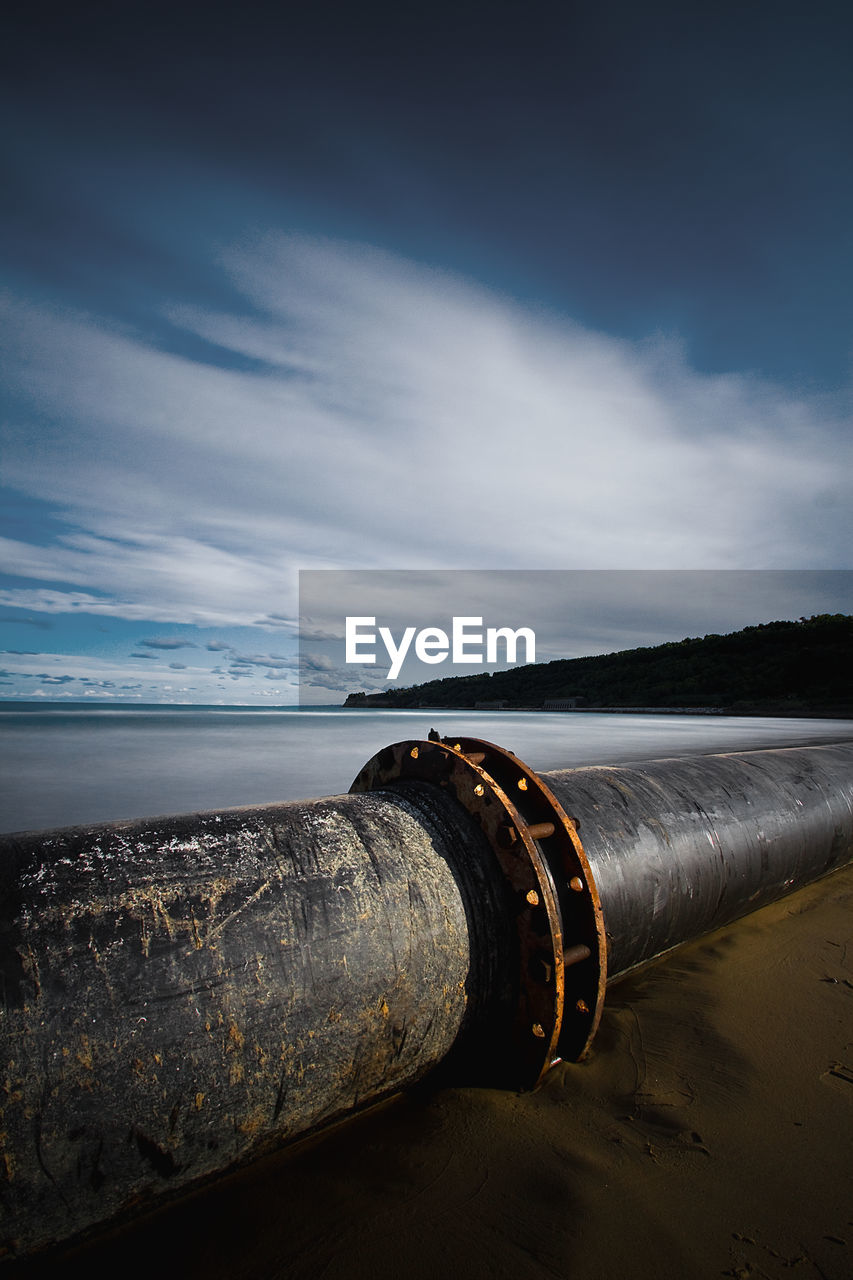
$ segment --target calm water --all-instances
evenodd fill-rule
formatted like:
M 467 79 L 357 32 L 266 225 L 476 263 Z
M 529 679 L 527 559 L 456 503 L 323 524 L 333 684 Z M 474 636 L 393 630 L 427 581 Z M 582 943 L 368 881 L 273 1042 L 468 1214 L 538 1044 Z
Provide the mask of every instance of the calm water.
M 361 767 L 380 747 L 408 738 L 426 738 L 430 728 L 484 738 L 516 752 L 531 767 L 542 770 L 588 764 L 853 738 L 853 720 L 797 720 L 696 716 L 553 713 L 356 711 L 343 709 L 144 707 L 0 703 L 0 831 L 23 830 L 344 793 Z

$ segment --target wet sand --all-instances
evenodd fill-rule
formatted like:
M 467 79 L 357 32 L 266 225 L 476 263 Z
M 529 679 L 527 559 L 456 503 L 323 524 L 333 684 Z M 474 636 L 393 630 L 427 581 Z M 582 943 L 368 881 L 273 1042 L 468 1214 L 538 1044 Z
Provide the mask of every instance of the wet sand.
M 60 1257 L 8 1268 L 6 1274 L 58 1275 L 73 1261 L 90 1277 L 181 1276 L 189 1280 L 343 1280 L 454 1277 L 698 1280 L 716 1276 L 846 1280 L 853 1274 L 853 871 L 852 866 L 692 945 L 609 989 L 601 1029 L 586 1063 L 557 1066 L 537 1093 L 524 1095 L 487 1090 L 420 1087 L 328 1132 L 256 1163 L 183 1201 Z

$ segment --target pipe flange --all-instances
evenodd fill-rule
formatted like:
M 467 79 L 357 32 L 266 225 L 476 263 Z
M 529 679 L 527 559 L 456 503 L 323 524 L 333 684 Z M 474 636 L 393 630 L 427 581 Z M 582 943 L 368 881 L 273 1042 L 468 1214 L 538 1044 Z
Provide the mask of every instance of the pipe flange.
M 390 786 L 399 781 L 423 781 L 451 794 L 473 817 L 488 840 L 508 885 L 514 907 L 520 971 L 512 1034 L 512 1074 L 521 1087 L 534 1088 L 557 1057 L 578 1058 L 585 1052 L 597 1025 L 604 986 L 604 938 L 600 907 L 589 867 L 573 825 L 549 790 L 515 756 L 492 744 L 469 738 L 447 738 L 440 740 L 399 742 L 379 751 L 362 769 L 349 790 L 363 792 Z M 571 972 L 569 1012 L 566 1016 L 566 969 Z M 572 931 L 565 946 L 563 919 L 570 921 Z
M 564 951 L 559 971 L 562 978 L 562 1021 L 557 1044 L 557 1057 L 575 1062 L 586 1056 L 599 1024 L 604 1002 L 607 974 L 607 945 L 601 904 L 591 867 L 581 841 L 576 820 L 567 814 L 546 784 L 513 753 L 489 742 L 464 737 L 444 739 L 452 748 L 465 754 L 484 753 L 483 766 L 518 807 L 555 883 Z

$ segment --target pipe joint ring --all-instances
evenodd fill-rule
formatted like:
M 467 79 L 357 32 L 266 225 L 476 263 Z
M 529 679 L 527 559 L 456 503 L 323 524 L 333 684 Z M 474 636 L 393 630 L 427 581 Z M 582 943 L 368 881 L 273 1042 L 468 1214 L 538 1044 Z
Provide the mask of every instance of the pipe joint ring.
M 512 1074 L 521 1088 L 533 1088 L 557 1058 L 578 1059 L 586 1052 L 598 1025 L 606 980 L 606 950 L 600 905 L 589 865 L 573 822 L 541 780 L 512 753 L 478 738 L 437 738 L 426 741 L 405 741 L 384 748 L 365 765 L 351 786 L 353 793 L 391 787 L 400 780 L 425 782 L 451 795 L 471 816 L 487 838 L 509 890 L 518 945 L 518 984 L 511 1039 Z

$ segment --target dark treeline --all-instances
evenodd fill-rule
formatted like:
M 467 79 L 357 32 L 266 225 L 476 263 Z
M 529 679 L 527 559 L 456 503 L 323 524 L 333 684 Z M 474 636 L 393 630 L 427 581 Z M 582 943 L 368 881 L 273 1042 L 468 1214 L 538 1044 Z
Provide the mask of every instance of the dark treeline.
M 728 635 L 710 635 L 604 655 L 533 664 L 500 672 L 448 678 L 373 695 L 351 694 L 345 706 L 367 706 L 471 708 L 477 703 L 504 702 L 507 708 L 539 708 L 552 700 L 577 699 L 578 708 L 687 708 L 743 714 L 794 714 L 853 715 L 853 617 L 837 614 L 755 625 Z

